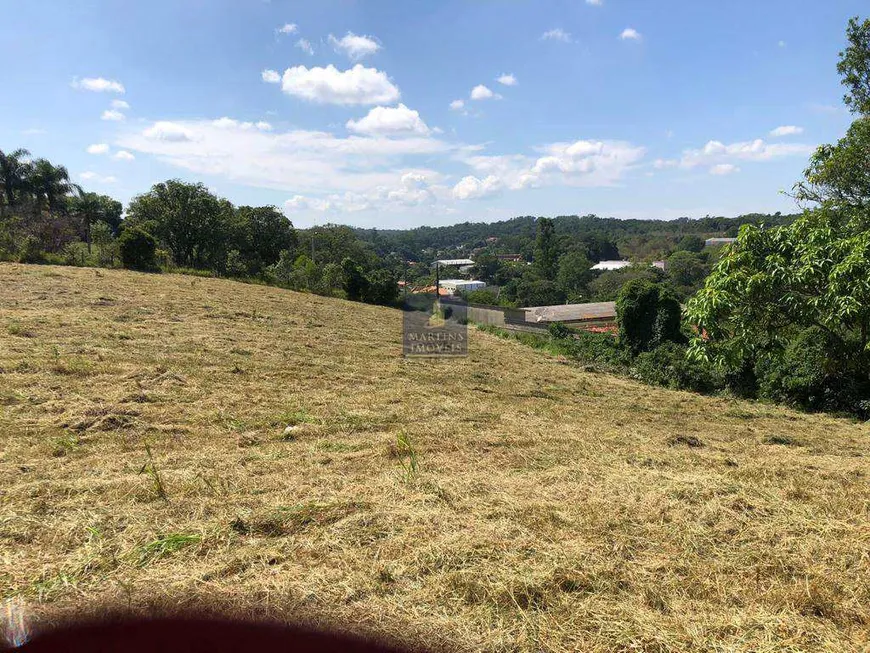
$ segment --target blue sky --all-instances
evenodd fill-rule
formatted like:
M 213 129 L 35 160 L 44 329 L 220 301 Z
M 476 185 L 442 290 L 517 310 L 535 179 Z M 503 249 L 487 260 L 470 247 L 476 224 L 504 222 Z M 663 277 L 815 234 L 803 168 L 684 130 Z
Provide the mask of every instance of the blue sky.
M 1 0 L 0 49 L 4 66 L 0 111 L 0 150 L 23 148 L 67 166 L 78 183 L 126 202 L 158 181 L 173 177 L 200 181 L 237 204 L 275 204 L 299 226 L 335 222 L 383 228 L 510 218 L 517 215 L 595 214 L 620 217 L 696 217 L 794 209 L 794 202 L 780 193 L 799 179 L 813 146 L 838 139 L 849 123 L 835 67 L 848 18 L 867 8 L 864 0 L 806 3 L 789 0 L 563 0 L 365 1 L 195 0 L 107 1 Z

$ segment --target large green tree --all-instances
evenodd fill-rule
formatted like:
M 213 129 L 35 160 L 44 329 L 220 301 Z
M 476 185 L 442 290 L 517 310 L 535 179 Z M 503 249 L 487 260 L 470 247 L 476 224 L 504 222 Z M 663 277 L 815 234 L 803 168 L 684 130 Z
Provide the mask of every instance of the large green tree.
M 813 360 L 825 359 L 824 391 L 837 400 L 818 400 L 818 379 L 812 380 L 812 390 L 796 387 L 796 368 L 791 362 L 784 381 L 771 384 L 788 390 L 795 401 L 809 406 L 842 405 L 841 388 L 865 388 L 870 378 L 870 185 L 870 122 L 865 116 L 870 96 L 870 21 L 851 20 L 847 32 L 849 45 L 841 54 L 838 69 L 848 90 L 845 103 L 858 115 L 844 138 L 834 145 L 822 145 L 812 156 L 803 181 L 796 185 L 796 197 L 809 205 L 806 213 L 790 225 L 771 229 L 753 225 L 741 226 L 736 243 L 725 251 L 701 290 L 688 304 L 687 315 L 698 331 L 689 353 L 731 369 L 754 368 L 756 377 L 777 377 L 788 361 L 797 361 L 804 355 Z M 768 378 L 760 378 L 761 386 L 771 385 Z M 807 348 L 812 342 L 817 347 L 811 353 Z
M 187 183 L 176 179 L 154 185 L 150 191 L 134 198 L 128 208 L 128 220 L 131 225 L 139 226 L 154 235 L 162 245 L 170 251 L 176 264 L 181 266 L 208 269 L 222 269 L 233 233 L 233 208 L 230 203 L 215 196 L 201 183 Z

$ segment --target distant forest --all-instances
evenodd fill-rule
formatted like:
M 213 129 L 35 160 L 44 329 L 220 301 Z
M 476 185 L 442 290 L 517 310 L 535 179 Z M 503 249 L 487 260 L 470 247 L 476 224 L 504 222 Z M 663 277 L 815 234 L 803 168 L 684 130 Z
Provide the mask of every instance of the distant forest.
M 677 244 L 685 235 L 736 237 L 740 226 L 745 224 L 764 225 L 771 227 L 791 224 L 800 214 L 777 214 L 752 213 L 732 218 L 708 216 L 700 219 L 680 218 L 672 220 L 603 218 L 593 215 L 555 217 L 553 221 L 557 237 L 577 238 L 595 236 L 617 246 L 619 256 L 629 259 L 646 259 L 652 257 L 664 257 L 677 249 Z M 468 222 L 442 227 L 420 227 L 408 229 L 353 229 L 359 238 L 371 244 L 380 255 L 395 254 L 408 260 L 431 260 L 452 251 L 459 255 L 468 255 L 474 249 L 488 247 L 494 254 L 520 254 L 528 261 L 532 260 L 539 219 L 533 216 L 523 216 L 491 223 Z M 499 239 L 494 243 L 487 243 L 492 238 Z

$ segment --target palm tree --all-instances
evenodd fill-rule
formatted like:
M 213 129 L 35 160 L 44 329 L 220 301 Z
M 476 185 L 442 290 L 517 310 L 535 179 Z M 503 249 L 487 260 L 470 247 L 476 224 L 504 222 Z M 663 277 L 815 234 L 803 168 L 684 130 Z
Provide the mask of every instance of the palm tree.
M 0 182 L 3 186 L 3 192 L 5 196 L 6 202 L 11 208 L 15 203 L 16 192 L 26 187 L 31 164 L 24 159 L 31 154 L 25 149 L 18 149 L 7 154 L 0 150 Z
M 36 160 L 33 164 L 29 182 L 37 201 L 45 200 L 50 211 L 61 208 L 61 200 L 75 192 L 81 193 L 81 188 L 70 181 L 69 173 L 64 166 L 54 166 L 50 161 L 41 158 Z

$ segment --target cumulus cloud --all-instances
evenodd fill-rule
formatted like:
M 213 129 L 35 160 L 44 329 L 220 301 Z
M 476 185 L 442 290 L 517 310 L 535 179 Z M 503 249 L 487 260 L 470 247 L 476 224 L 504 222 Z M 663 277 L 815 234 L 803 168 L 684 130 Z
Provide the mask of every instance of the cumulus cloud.
M 446 155 L 458 148 L 435 137 L 411 133 L 397 139 L 380 135 L 339 137 L 326 132 L 305 130 L 269 131 L 229 117 L 215 120 L 160 121 L 141 131 L 130 130 L 118 137 L 117 146 L 133 152 L 153 155 L 166 163 L 198 175 L 219 176 L 232 182 L 308 195 L 347 192 L 368 193 L 377 188 L 392 189 L 397 187 L 399 177 L 410 169 L 416 169 L 432 180 L 438 180 L 438 173 L 419 169 L 418 162 L 440 154 Z
M 362 104 L 391 104 L 400 98 L 399 89 L 392 83 L 384 72 L 358 64 L 352 68 L 341 72 L 331 64 L 324 68 L 300 66 L 290 68 L 285 71 L 282 80 L 282 90 L 287 94 L 314 102 L 345 105 Z
M 113 80 L 109 80 L 101 77 L 95 78 L 74 79 L 72 85 L 75 89 L 97 92 L 109 92 L 122 94 L 125 93 L 125 88 L 120 82 Z
M 274 128 L 269 122 L 265 121 L 258 121 L 255 125 L 256 128 L 262 131 L 270 131 Z
M 103 184 L 109 184 L 114 183 L 118 180 L 113 176 L 103 176 L 91 171 L 84 171 L 79 176 L 80 180 Z
M 129 152 L 124 150 L 117 151 L 117 153 L 113 155 L 113 158 L 124 161 L 131 161 L 135 159 L 135 156 Z
M 307 39 L 301 38 L 296 42 L 295 46 L 303 51 L 309 55 L 313 55 L 314 51 L 313 47 Z
M 118 110 L 129 110 L 130 106 L 128 102 L 119 99 L 115 99 L 111 101 L 111 108 Z
M 436 198 L 433 192 L 430 188 L 426 175 L 418 172 L 408 172 L 401 176 L 399 188 L 388 192 L 386 196 L 389 201 L 397 202 L 405 206 L 415 206 L 434 203 Z
M 585 187 L 613 186 L 645 156 L 645 148 L 621 141 L 580 141 L 554 143 L 537 148 L 541 156 L 533 157 L 521 154 L 492 156 L 484 155 L 467 156 L 463 160 L 481 175 L 494 175 L 504 182 L 507 187 L 513 190 L 550 185 L 563 185 Z
M 190 131 L 182 125 L 167 121 L 159 121 L 143 132 L 143 136 L 147 139 L 153 141 L 163 141 L 173 143 L 184 142 L 193 140 Z
M 786 136 L 797 135 L 802 134 L 804 130 L 802 127 L 790 125 L 785 126 L 780 126 L 774 129 L 769 134 L 774 137 L 781 137 Z
M 101 120 L 108 121 L 125 121 L 125 115 L 119 111 L 113 109 L 104 111 L 101 115 Z
M 623 30 L 620 35 L 620 39 L 625 40 L 641 40 L 641 35 L 638 31 L 630 27 Z
M 86 151 L 90 154 L 96 155 L 100 155 L 107 154 L 110 148 L 108 144 L 100 143 L 102 144 L 93 144 L 89 146 Z
M 240 121 L 227 117 L 223 117 L 212 121 L 212 125 L 221 129 L 238 129 L 243 131 L 247 131 L 256 129 L 264 131 L 269 131 L 273 128 L 270 123 L 263 121 L 255 122 L 246 122 Z
M 572 41 L 571 34 L 560 28 L 554 28 L 543 33 L 541 38 L 544 40 L 554 40 L 569 43 Z
M 452 189 L 453 198 L 460 200 L 481 199 L 493 196 L 502 190 L 503 185 L 500 179 L 493 175 L 488 176 L 483 179 L 470 175 L 460 180 Z
M 735 173 L 740 171 L 739 167 L 733 164 L 726 163 L 722 164 L 718 164 L 713 166 L 709 169 L 710 174 L 723 176 Z
M 430 130 L 420 116 L 418 111 L 410 109 L 402 103 L 395 108 L 381 106 L 375 107 L 364 117 L 358 120 L 349 120 L 346 124 L 347 129 L 357 134 L 370 135 L 394 135 L 409 134 L 428 135 Z
M 501 74 L 497 79 L 498 83 L 507 86 L 515 86 L 519 83 L 516 78 L 513 74 Z
M 761 139 L 725 144 L 719 141 L 713 140 L 706 143 L 703 148 L 685 150 L 680 160 L 680 165 L 685 168 L 722 163 L 728 163 L 736 160 L 751 161 L 764 161 L 787 156 L 806 156 L 812 153 L 815 148 L 809 145 L 801 144 L 767 143 Z
M 481 84 L 474 87 L 470 93 L 470 98 L 473 100 L 498 99 L 502 97 L 495 93 L 486 86 Z
M 350 31 L 343 37 L 340 40 L 331 34 L 328 37 L 328 41 L 335 51 L 347 55 L 353 62 L 375 53 L 382 48 L 374 38 L 369 36 L 357 35 Z
M 456 99 L 451 102 L 449 106 L 450 110 L 460 110 L 464 108 L 465 104 L 464 100 L 460 99 Z
M 278 72 L 273 70 L 268 69 L 261 72 L 261 77 L 264 82 L 271 83 L 281 83 L 281 76 Z
M 298 30 L 298 25 L 291 23 L 286 23 L 281 27 L 276 30 L 278 33 L 285 34 L 295 34 Z

